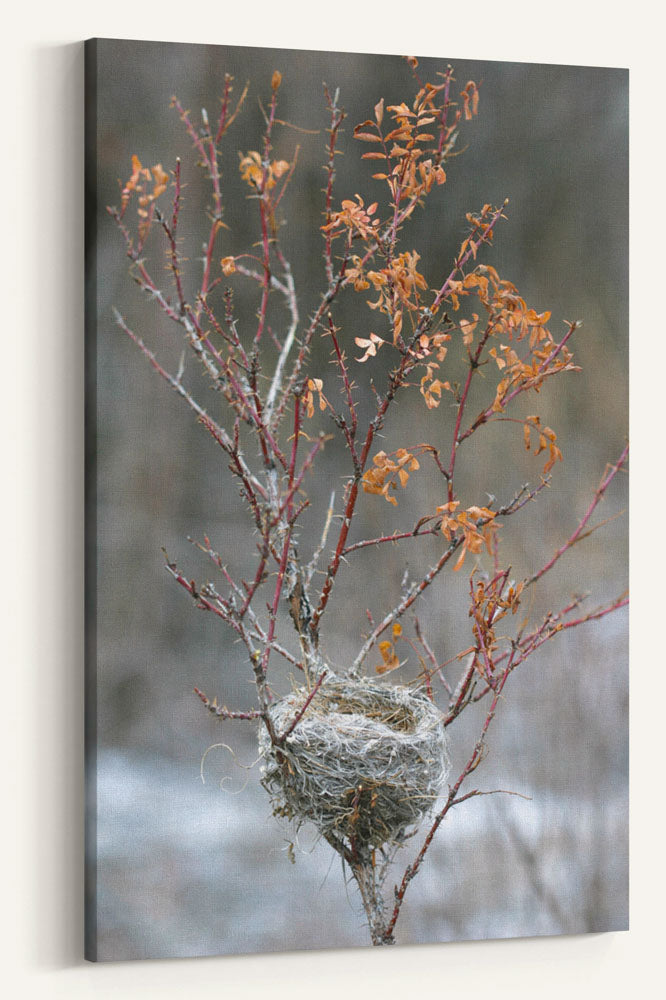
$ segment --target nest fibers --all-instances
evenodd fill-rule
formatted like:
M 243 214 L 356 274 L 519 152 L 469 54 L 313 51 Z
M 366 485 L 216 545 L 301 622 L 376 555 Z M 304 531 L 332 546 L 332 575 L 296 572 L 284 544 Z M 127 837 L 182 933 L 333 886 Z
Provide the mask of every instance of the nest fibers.
M 293 730 L 279 746 L 272 745 L 264 727 L 260 735 L 260 749 L 265 760 L 262 782 L 273 800 L 274 812 L 300 824 L 306 820 L 312 822 L 322 835 L 353 843 L 357 850 L 399 845 L 408 829 L 419 823 L 432 807 L 449 773 L 448 739 L 440 710 L 427 698 L 404 687 L 385 685 L 376 681 L 331 678 L 322 684 Z M 289 729 L 310 693 L 303 687 L 270 706 L 269 713 L 278 736 Z

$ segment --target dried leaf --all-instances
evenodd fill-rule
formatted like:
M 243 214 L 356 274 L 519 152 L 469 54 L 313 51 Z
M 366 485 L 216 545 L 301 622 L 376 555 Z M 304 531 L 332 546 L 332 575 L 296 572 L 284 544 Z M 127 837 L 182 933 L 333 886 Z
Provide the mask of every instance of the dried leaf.
M 382 663 L 375 666 L 376 673 L 381 674 L 392 671 L 400 665 L 392 642 L 387 639 L 379 643 L 379 650 L 382 657 Z

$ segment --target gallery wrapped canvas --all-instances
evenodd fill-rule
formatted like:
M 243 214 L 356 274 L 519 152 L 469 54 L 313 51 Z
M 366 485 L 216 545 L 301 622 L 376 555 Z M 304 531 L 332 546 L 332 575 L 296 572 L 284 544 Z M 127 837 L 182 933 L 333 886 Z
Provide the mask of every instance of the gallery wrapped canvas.
M 87 945 L 90 960 L 152 958 L 577 933 L 627 928 L 627 366 L 627 74 L 625 70 L 393 56 L 101 40 L 87 43 Z

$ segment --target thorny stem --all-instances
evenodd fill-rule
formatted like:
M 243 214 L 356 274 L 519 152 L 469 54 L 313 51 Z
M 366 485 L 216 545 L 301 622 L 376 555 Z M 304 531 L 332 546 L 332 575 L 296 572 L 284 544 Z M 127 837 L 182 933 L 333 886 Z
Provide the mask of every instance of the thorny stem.
M 335 178 L 335 160 L 338 132 L 345 115 L 343 111 L 338 107 L 339 91 L 335 91 L 332 99 L 328 89 L 324 84 L 325 95 L 331 118 L 329 130 L 328 157 L 326 166 L 327 178 L 325 201 L 325 225 L 330 224 L 331 216 L 333 186 Z M 325 232 L 325 270 L 329 287 L 333 286 L 334 280 L 332 254 L 332 235 L 329 229 Z
M 436 564 L 428 571 L 420 582 L 410 586 L 407 593 L 393 610 L 388 613 L 367 638 L 352 665 L 350 672 L 352 676 L 357 675 L 360 667 L 368 654 L 383 632 L 402 616 L 438 575 L 462 542 L 462 538 L 454 538 L 444 552 Z
M 352 385 L 344 351 L 341 350 L 337 336 L 337 332 L 330 311 L 327 316 L 329 333 L 334 346 L 335 357 L 340 373 L 350 417 L 349 428 L 345 422 L 343 430 L 352 459 L 356 461 L 356 450 L 354 440 L 356 436 L 358 421 L 358 416 L 352 393 Z
M 372 944 L 376 946 L 394 943 L 387 939 L 385 928 L 385 904 L 378 881 L 376 869 L 371 860 L 365 860 L 360 862 L 356 862 L 350 866 L 359 890 L 367 917 Z
M 503 410 L 515 398 L 520 394 L 532 388 L 538 388 L 545 378 L 557 374 L 558 368 L 549 370 L 549 366 L 556 357 L 561 353 L 567 342 L 575 331 L 581 325 L 577 322 L 569 323 L 569 328 L 563 339 L 555 346 L 548 357 L 538 366 L 537 375 L 530 379 L 519 378 L 516 386 L 502 398 L 502 406 Z M 481 425 L 487 422 L 495 411 L 492 404 L 484 410 L 474 421 L 466 431 L 459 435 L 458 443 L 461 443 L 474 433 Z
M 195 687 L 194 692 L 199 698 L 211 714 L 220 719 L 252 720 L 261 717 L 261 712 L 257 710 L 243 711 L 231 711 L 222 705 L 218 705 L 216 697 L 211 701 L 201 690 Z
M 448 470 L 448 500 L 453 502 L 454 496 L 453 480 L 457 453 L 460 442 L 460 431 L 463 414 L 467 400 L 473 376 L 478 369 L 479 361 L 491 333 L 492 325 L 489 323 L 474 353 L 470 358 L 465 384 L 458 405 Z
M 527 581 L 528 585 L 533 584 L 552 568 L 562 555 L 580 540 L 583 532 L 593 513 L 613 479 L 626 462 L 630 446 L 626 444 L 617 462 L 613 465 L 609 466 L 596 491 L 593 499 L 575 531 L 546 564 Z
M 454 785 L 450 790 L 443 808 L 438 812 L 414 861 L 407 867 L 400 883 L 394 890 L 395 902 L 393 911 L 384 932 L 385 943 L 393 943 L 393 933 L 408 886 L 416 875 L 439 827 L 450 809 L 458 800 L 458 793 L 464 781 L 477 766 L 482 758 L 487 733 L 496 711 L 499 699 L 511 669 L 507 667 L 496 686 L 494 697 L 482 728 L 480 736 L 466 765 Z M 476 789 L 468 796 L 479 794 Z
M 283 743 L 286 739 L 291 734 L 303 717 L 327 675 L 327 671 L 323 670 L 317 679 L 311 691 L 305 701 L 284 733 L 278 737 L 278 742 Z
M 430 646 L 423 633 L 419 619 L 415 615 L 414 620 L 415 631 L 418 639 L 432 667 L 431 671 L 427 672 L 425 678 L 427 686 L 433 675 L 438 675 L 442 684 L 450 695 L 452 694 L 451 688 L 442 671 L 445 664 L 439 664 L 433 650 Z M 432 697 L 432 690 L 429 695 Z
M 411 538 L 429 536 L 435 534 L 439 531 L 439 524 L 429 525 L 419 523 L 412 530 L 404 532 L 395 532 L 390 535 L 382 536 L 375 538 L 362 540 L 345 547 L 343 551 L 343 556 L 368 547 L 389 543 L 394 543 L 398 541 Z
M 126 324 L 123 318 L 116 310 L 114 312 L 117 323 L 137 345 L 157 373 L 185 400 L 201 422 L 217 442 L 231 458 L 234 470 L 241 480 L 245 489 L 247 497 L 257 510 L 257 493 L 265 499 L 267 495 L 263 487 L 247 466 L 242 455 L 237 446 L 230 438 L 226 431 L 215 422 L 208 415 L 185 389 L 180 381 L 168 373 L 159 363 L 152 352 L 147 348 L 143 342 Z
M 334 555 L 329 567 L 318 605 L 312 620 L 312 628 L 315 633 L 328 601 L 344 550 L 358 495 L 360 479 L 365 469 L 376 432 L 383 426 L 387 411 L 399 388 L 403 386 L 405 374 L 412 362 L 410 353 L 405 350 L 398 368 L 391 376 L 386 394 L 378 405 L 376 415 L 369 425 L 362 450 L 355 468 L 355 474 L 348 487 L 347 501 Z M 437 293 L 431 310 L 420 318 L 412 339 L 415 344 L 430 322 L 431 313 L 437 309 L 450 290 L 451 283 L 459 271 L 484 242 L 488 242 L 495 226 L 507 202 L 501 208 L 496 210 L 476 240 L 470 239 L 468 249 L 459 256 L 453 269 Z M 424 590 L 445 565 L 451 553 L 445 553 L 432 575 L 427 574 L 414 597 L 399 613 L 409 607 L 415 597 Z M 376 639 L 371 637 L 364 646 L 354 664 L 351 672 L 355 672 Z M 396 618 L 392 616 L 382 630 Z
M 497 209 L 491 214 L 490 221 L 484 225 L 481 235 L 471 239 L 465 252 L 457 258 L 453 269 L 438 291 L 430 310 L 433 314 L 439 307 L 449 293 L 456 274 L 460 273 L 468 261 L 476 254 L 483 243 L 490 242 L 493 231 L 499 219 L 503 216 L 503 212 L 508 204 L 507 198 L 501 207 Z
M 258 188 L 264 275 L 262 295 L 259 311 L 258 324 L 254 340 L 255 350 L 258 346 L 265 326 L 271 275 L 270 265 L 269 226 L 269 217 L 272 213 L 267 183 L 269 177 L 271 142 L 271 138 L 277 103 L 277 90 L 273 89 L 269 115 L 264 136 L 263 161 L 262 165 L 263 171 L 262 178 Z
M 337 275 L 322 298 L 320 305 L 311 319 L 301 340 L 300 347 L 290 374 L 280 394 L 280 388 L 277 387 L 275 395 L 280 395 L 280 401 L 274 417 L 275 422 L 280 420 L 288 400 L 301 375 L 303 367 L 311 346 L 312 339 L 320 323 L 328 308 L 338 294 L 343 284 L 348 260 L 347 255 L 343 260 Z
M 358 496 L 361 477 L 366 466 L 376 433 L 382 428 L 388 409 L 403 381 L 405 370 L 410 366 L 410 356 L 406 353 L 402 358 L 398 369 L 391 375 L 387 392 L 378 404 L 376 415 L 369 425 L 366 434 L 364 443 L 358 460 L 354 462 L 355 469 L 353 478 L 348 483 L 347 500 L 334 554 L 329 566 L 324 584 L 321 592 L 319 604 L 313 616 L 311 627 L 314 633 L 325 610 L 344 551 Z M 357 660 L 354 666 L 356 670 Z

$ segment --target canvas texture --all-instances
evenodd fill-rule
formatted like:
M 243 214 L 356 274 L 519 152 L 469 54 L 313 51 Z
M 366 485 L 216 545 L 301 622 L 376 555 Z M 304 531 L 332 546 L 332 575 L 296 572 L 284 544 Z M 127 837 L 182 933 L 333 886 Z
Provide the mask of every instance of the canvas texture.
M 627 385 L 628 381 L 628 71 L 613 69 L 393 56 L 96 39 L 86 43 L 87 701 L 87 958 L 100 961 L 395 945 L 622 930 L 628 927 Z

